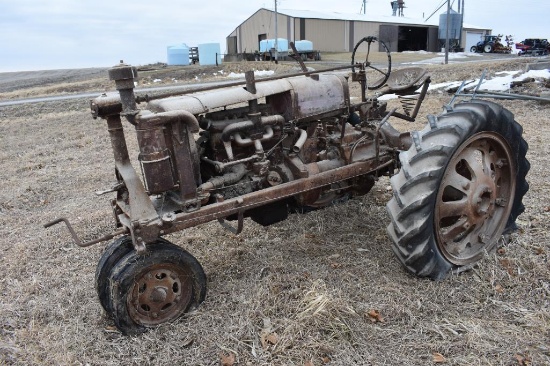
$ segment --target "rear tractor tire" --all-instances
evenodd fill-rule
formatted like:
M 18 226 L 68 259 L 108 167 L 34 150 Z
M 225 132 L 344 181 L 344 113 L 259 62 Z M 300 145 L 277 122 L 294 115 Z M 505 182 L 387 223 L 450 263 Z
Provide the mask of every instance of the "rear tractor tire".
M 492 44 L 486 44 L 483 49 L 485 53 L 489 53 L 493 52 L 494 47 L 493 46 Z
M 458 272 L 470 268 L 495 247 L 502 234 L 516 229 L 515 220 L 524 210 L 522 199 L 529 187 L 525 178 L 530 166 L 526 158 L 528 146 L 522 135 L 522 128 L 514 119 L 512 114 L 497 104 L 485 101 L 474 101 L 456 105 L 453 110 L 437 117 L 428 116 L 429 124 L 421 131 L 412 133 L 413 143 L 410 149 L 400 154 L 401 171 L 391 178 L 393 197 L 386 206 L 391 219 L 388 231 L 396 256 L 408 271 L 418 276 L 441 280 L 454 271 Z
M 118 329 L 125 335 L 133 335 L 143 333 L 148 329 L 176 319 L 182 315 L 191 308 L 197 306 L 204 300 L 206 293 L 206 276 L 202 267 L 195 257 L 181 248 L 160 238 L 157 242 L 147 245 L 147 253 L 138 255 L 133 249 L 129 252 L 115 264 L 109 272 L 107 282 L 109 291 L 102 291 L 106 304 L 105 308 L 114 321 Z

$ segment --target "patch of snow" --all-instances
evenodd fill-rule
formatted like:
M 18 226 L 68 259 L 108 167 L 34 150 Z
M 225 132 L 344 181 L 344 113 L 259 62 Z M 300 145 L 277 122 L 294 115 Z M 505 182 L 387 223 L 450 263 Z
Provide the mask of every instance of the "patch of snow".
M 274 74 L 275 72 L 272 70 L 255 70 L 254 73 L 255 76 L 270 76 Z M 245 74 L 243 73 L 236 73 L 232 72 L 226 76 L 229 78 L 245 78 Z
M 550 79 L 550 70 L 548 69 L 544 69 L 546 70 L 531 70 L 526 73 L 523 74 L 523 78 L 530 77 L 537 78 L 541 78 Z
M 399 97 L 395 94 L 386 94 L 376 98 L 381 101 L 385 101 L 393 99 L 397 99 Z
M 502 91 L 506 91 L 510 89 L 510 84 L 513 80 L 513 77 L 508 74 L 503 76 L 493 78 L 489 80 L 484 80 L 481 85 L 479 89 L 481 90 Z M 476 84 L 480 81 L 476 78 Z
M 468 56 L 470 55 L 463 52 L 458 52 L 456 53 L 449 53 L 448 55 L 448 59 L 452 60 L 453 59 L 462 59 L 470 57 Z M 439 56 L 445 57 L 445 53 L 437 53 L 438 57 Z
M 154 79 L 153 82 L 157 83 L 163 81 L 160 79 Z
M 529 78 L 539 78 L 550 79 L 550 70 L 546 69 L 547 70 L 532 70 L 528 72 L 516 71 L 503 71 L 494 73 L 496 76 L 489 80 L 485 79 L 481 85 L 479 90 L 500 91 L 506 91 L 510 89 L 510 84 L 515 81 L 520 81 Z M 434 84 L 431 83 L 428 90 L 434 90 L 444 88 L 446 89 L 460 86 L 462 82 L 460 81 L 452 81 L 454 82 L 449 82 Z M 467 84 L 470 85 L 477 85 L 479 82 L 479 78 Z
M 454 82 L 447 82 L 434 84 L 430 84 L 428 89 L 429 91 L 444 88 L 446 89 L 460 86 L 462 82 L 456 81 L 452 81 Z
M 445 53 L 436 53 L 437 57 L 432 58 L 424 60 L 405 63 L 404 64 L 412 65 L 419 64 L 440 64 L 444 63 L 445 59 Z M 463 59 L 471 57 L 480 57 L 483 55 L 474 53 L 456 52 L 450 52 L 448 55 L 448 60 L 452 61 L 453 60 Z M 427 52 L 424 54 L 432 54 Z
M 255 71 L 254 74 L 256 76 L 270 76 L 274 74 L 276 72 L 272 70 L 264 70 L 262 71 Z
M 407 54 L 422 54 L 420 55 L 427 54 L 433 54 L 433 52 L 425 51 L 426 50 L 422 50 L 418 51 L 404 51 L 400 53 Z

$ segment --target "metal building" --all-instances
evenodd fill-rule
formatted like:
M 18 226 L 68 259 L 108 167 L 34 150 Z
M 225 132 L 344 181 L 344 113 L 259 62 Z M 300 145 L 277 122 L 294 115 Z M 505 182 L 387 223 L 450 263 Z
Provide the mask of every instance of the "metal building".
M 326 52 L 351 52 L 356 43 L 366 36 L 375 36 L 386 43 L 392 52 L 413 51 L 418 51 L 422 50 L 436 52 L 441 50 L 438 40 L 438 22 L 435 17 L 426 22 L 421 19 L 380 15 L 358 14 L 296 10 L 279 10 L 277 14 L 277 36 L 291 41 L 306 40 L 312 41 L 315 49 Z M 227 38 L 227 54 L 252 53 L 258 50 L 260 41 L 275 38 L 275 11 L 261 8 L 237 27 Z M 477 38 L 485 34 L 491 34 L 491 29 L 478 27 L 464 24 L 461 48 L 467 49 L 466 41 L 473 38 L 468 36 L 469 32 Z

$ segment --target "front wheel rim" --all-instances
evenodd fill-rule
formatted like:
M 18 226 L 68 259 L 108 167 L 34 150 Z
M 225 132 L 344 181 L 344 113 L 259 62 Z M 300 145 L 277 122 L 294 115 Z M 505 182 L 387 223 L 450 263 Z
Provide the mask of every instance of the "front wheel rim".
M 460 146 L 450 160 L 441 182 L 436 200 L 434 221 L 439 249 L 445 258 L 450 262 L 457 265 L 466 265 L 477 261 L 496 241 L 503 230 L 510 214 L 514 199 L 516 163 L 513 159 L 512 150 L 507 142 L 501 135 L 491 132 L 482 132 L 472 136 Z
M 186 268 L 171 264 L 163 263 L 149 267 L 136 276 L 133 284 L 128 294 L 127 300 L 128 312 L 133 321 L 141 325 L 148 327 L 155 326 L 165 322 L 172 321 L 178 317 L 188 308 L 193 296 L 193 288 L 192 273 Z

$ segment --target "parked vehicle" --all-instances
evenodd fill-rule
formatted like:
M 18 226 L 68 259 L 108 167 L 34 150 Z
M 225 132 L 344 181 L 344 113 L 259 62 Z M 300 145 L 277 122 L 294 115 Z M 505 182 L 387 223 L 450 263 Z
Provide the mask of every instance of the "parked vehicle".
M 511 44 L 513 44 L 512 36 L 506 36 L 505 40 L 506 44 L 505 46 L 501 41 L 502 39 L 502 35 L 485 35 L 484 38 L 475 45 L 470 48 L 470 52 L 477 53 L 511 53 L 512 51 Z
M 531 38 L 515 44 L 515 48 L 521 50 L 517 53 L 520 55 L 542 56 L 550 54 L 550 44 L 547 39 Z

